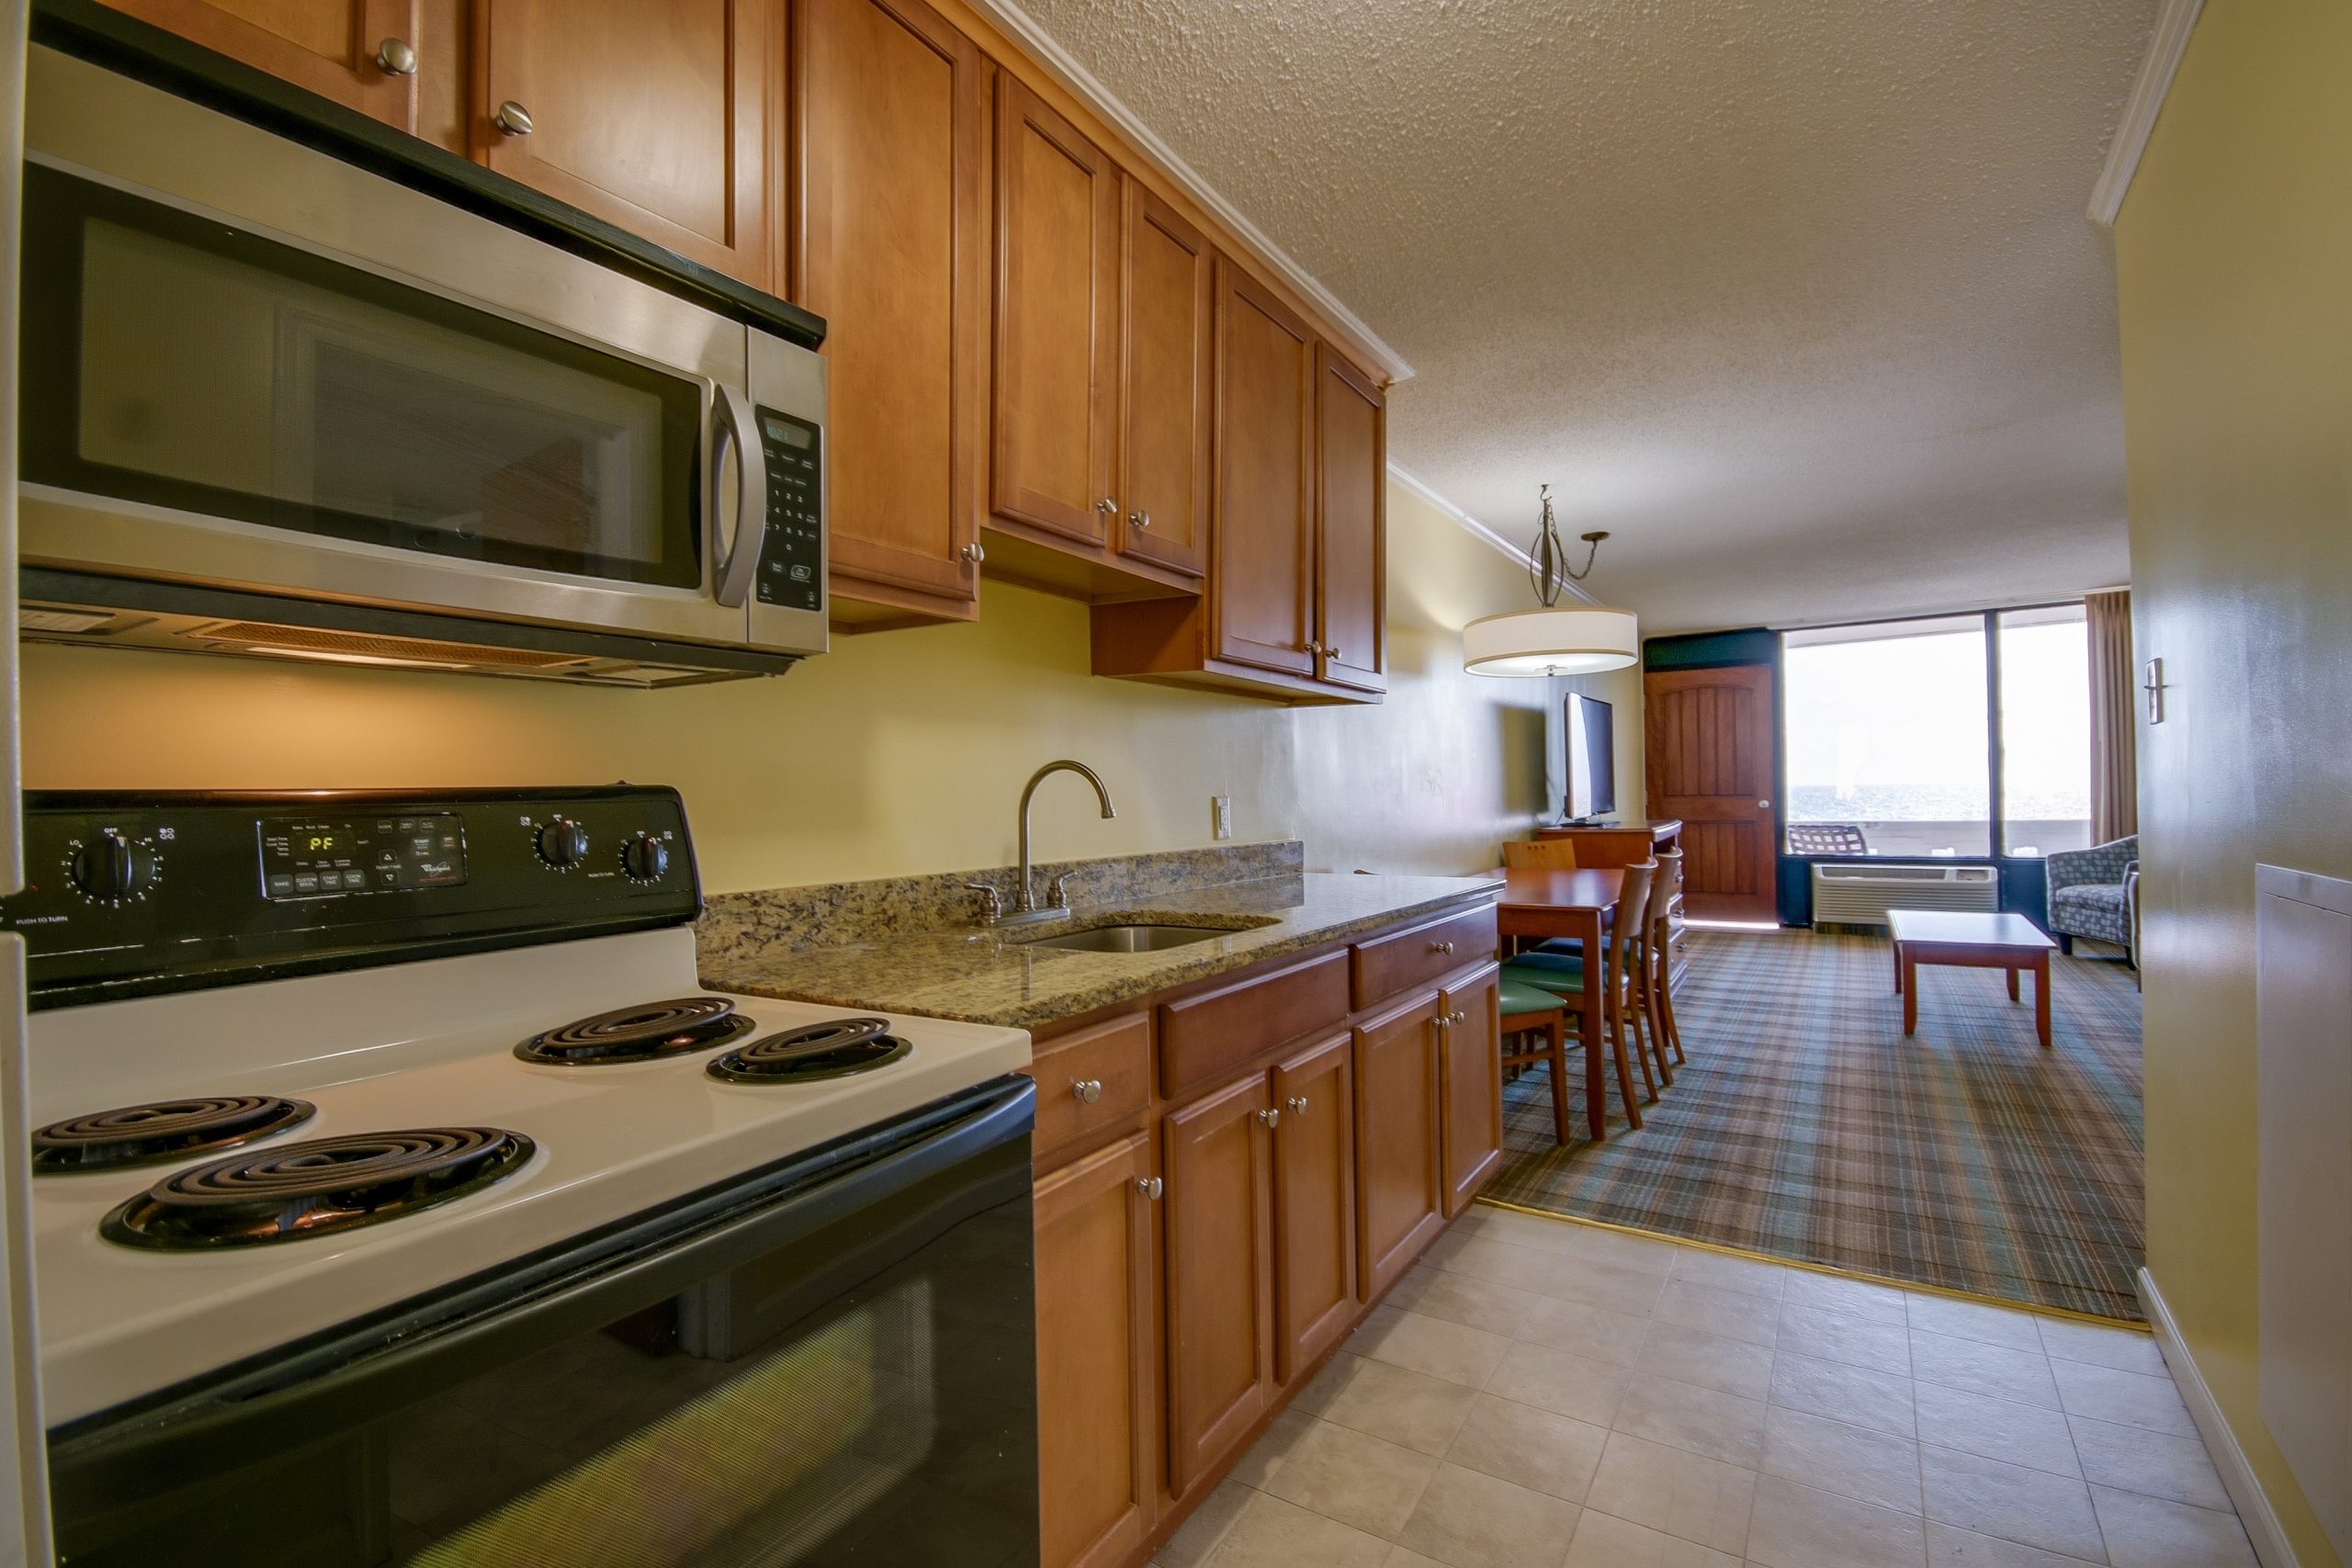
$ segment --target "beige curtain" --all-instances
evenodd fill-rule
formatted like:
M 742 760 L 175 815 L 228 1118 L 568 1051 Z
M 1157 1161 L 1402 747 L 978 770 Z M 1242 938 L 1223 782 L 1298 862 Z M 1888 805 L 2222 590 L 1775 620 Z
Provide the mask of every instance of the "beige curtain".
M 2091 748 L 2091 840 L 2097 845 L 2136 832 L 2136 682 L 2128 589 L 2086 594 L 2088 649 Z

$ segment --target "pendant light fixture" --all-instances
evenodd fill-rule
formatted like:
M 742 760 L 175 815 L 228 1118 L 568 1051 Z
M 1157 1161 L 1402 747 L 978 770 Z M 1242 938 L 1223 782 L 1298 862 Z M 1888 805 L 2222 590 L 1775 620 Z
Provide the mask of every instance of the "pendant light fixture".
M 1638 623 L 1633 611 L 1606 606 L 1557 604 L 1564 587 L 1589 577 L 1606 531 L 1589 532 L 1579 536 L 1589 547 L 1583 570 L 1568 567 L 1566 547 L 1557 531 L 1548 483 L 1540 488 L 1542 508 L 1539 533 L 1529 552 L 1530 579 L 1541 606 L 1487 616 L 1470 623 L 1464 628 L 1464 667 L 1470 672 L 1487 675 L 1533 677 L 1596 672 L 1629 667 L 1639 660 Z

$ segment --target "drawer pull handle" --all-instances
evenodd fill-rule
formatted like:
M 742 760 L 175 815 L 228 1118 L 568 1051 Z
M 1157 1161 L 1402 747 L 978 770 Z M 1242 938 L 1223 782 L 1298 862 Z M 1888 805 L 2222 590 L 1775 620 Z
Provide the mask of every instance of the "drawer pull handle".
M 1433 941 L 1429 944 L 1431 952 L 1442 954 L 1451 955 L 1455 950 L 1455 943 L 1451 941 Z
M 1137 1190 L 1148 1201 L 1158 1201 L 1161 1200 L 1164 1190 L 1162 1179 L 1157 1177 L 1137 1179 L 1136 1184 Z
M 1091 1105 L 1099 1102 L 1102 1095 L 1102 1086 L 1100 1080 L 1094 1079 L 1073 1080 L 1071 1087 L 1074 1097 L 1080 1103 Z
M 1305 1097 L 1291 1097 L 1286 1101 L 1286 1106 L 1296 1116 L 1303 1117 L 1307 1113 L 1308 1102 Z
M 1262 1124 L 1271 1129 L 1278 1126 L 1281 1115 L 1280 1109 L 1261 1110 L 1257 1114 Z

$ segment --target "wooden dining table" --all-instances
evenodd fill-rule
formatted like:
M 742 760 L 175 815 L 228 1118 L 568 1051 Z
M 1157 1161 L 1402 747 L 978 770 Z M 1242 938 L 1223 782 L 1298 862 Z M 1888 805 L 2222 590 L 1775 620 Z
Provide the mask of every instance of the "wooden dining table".
M 1589 1133 L 1595 1142 L 1606 1137 L 1606 1098 L 1603 1036 L 1603 999 L 1610 995 L 1604 940 L 1622 893 L 1623 871 L 1617 868 L 1555 870 L 1513 868 L 1506 872 L 1506 886 L 1498 904 L 1499 934 L 1538 941 L 1563 937 L 1581 940 L 1585 955 L 1585 989 L 1578 1013 L 1578 1036 L 1584 1051 Z

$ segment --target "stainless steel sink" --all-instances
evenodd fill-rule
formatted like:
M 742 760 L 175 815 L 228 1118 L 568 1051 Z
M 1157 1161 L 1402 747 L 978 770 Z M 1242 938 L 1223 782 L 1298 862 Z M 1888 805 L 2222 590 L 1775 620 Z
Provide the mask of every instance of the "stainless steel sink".
M 1171 949 L 1238 933 L 1230 930 L 1175 924 L 1136 923 L 1104 925 L 1053 936 L 1029 939 L 1020 944 L 1067 951 L 1103 953 L 1138 953 Z

